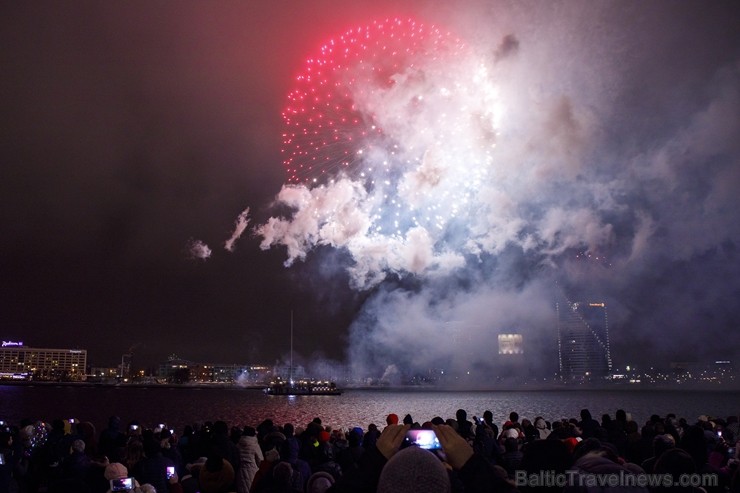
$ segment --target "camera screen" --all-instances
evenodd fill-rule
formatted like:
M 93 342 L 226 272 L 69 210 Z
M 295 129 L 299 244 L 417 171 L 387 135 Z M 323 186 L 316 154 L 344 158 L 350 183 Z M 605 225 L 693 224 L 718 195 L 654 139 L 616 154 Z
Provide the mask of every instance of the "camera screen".
M 419 446 L 421 448 L 428 450 L 435 450 L 441 448 L 441 444 L 433 430 L 423 429 L 412 429 L 407 432 L 406 439 L 407 443 Z
M 127 491 L 133 489 L 133 478 L 129 477 L 130 478 L 124 478 L 114 479 L 110 480 L 110 487 L 111 491 Z

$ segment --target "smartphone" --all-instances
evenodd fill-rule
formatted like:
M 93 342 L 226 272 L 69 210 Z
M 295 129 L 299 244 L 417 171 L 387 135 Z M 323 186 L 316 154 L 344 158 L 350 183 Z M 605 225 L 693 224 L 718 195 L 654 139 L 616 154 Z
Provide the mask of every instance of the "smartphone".
M 434 450 L 441 449 L 442 447 L 434 431 L 429 429 L 412 429 L 407 432 L 405 439 L 406 443 L 410 445 L 415 445 L 427 450 Z
M 75 423 L 75 419 L 73 418 L 69 418 L 69 423 L 73 424 Z
M 729 447 L 727 451 L 727 457 L 731 459 L 735 457 L 735 453 L 736 451 L 735 447 Z
M 167 466 L 166 471 L 166 473 L 167 479 L 171 479 L 175 474 L 175 467 L 173 466 Z
M 134 431 L 138 429 L 139 427 L 138 425 L 132 424 L 134 425 L 130 425 L 130 430 Z
M 127 478 L 110 479 L 110 488 L 112 492 L 119 491 L 128 491 L 133 489 L 133 480 L 132 476 Z
M 5 461 L 4 454 L 0 453 L 0 465 L 4 465 L 5 463 Z

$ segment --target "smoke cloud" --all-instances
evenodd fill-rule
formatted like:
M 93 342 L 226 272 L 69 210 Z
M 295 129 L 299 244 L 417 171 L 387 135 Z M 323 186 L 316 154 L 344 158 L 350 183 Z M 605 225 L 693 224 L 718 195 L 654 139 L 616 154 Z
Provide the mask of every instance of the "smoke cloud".
M 233 252 L 235 248 L 235 243 L 241 236 L 246 229 L 250 220 L 248 216 L 251 209 L 247 208 L 240 213 L 235 222 L 235 228 L 230 238 L 225 242 L 224 247 L 228 252 Z
M 488 35 L 463 40 L 467 47 L 452 57 L 421 57 L 393 73 L 393 83 L 381 89 L 357 85 L 353 98 L 361 112 L 377 122 L 387 139 L 359 157 L 361 173 L 347 172 L 319 186 L 284 185 L 274 204 L 290 212 L 272 218 L 256 228 L 264 249 L 285 247 L 287 266 L 309 259 L 319 246 L 347 252 L 346 270 L 353 288 L 371 292 L 350 329 L 349 360 L 366 374 L 392 375 L 451 370 L 456 374 L 483 378 L 502 365 L 494 356 L 497 333 L 523 333 L 526 349 L 549 357 L 529 357 L 530 366 L 541 360 L 540 373 L 551 369 L 556 323 L 555 304 L 564 290 L 572 299 L 607 302 L 616 362 L 629 363 L 627 348 L 645 341 L 662 358 L 673 360 L 720 357 L 722 345 L 699 346 L 705 336 L 737 339 L 731 306 L 740 292 L 737 256 L 740 167 L 740 67 L 737 59 L 717 59 L 713 66 L 700 65 L 697 54 L 687 53 L 688 65 L 664 65 L 673 78 L 644 89 L 641 75 L 660 52 L 635 52 L 651 34 L 648 27 L 630 28 L 623 18 L 599 37 L 584 27 L 595 18 L 615 16 L 615 11 L 568 16 L 543 12 L 526 20 L 513 13 L 507 29 L 495 24 Z M 661 41 L 677 50 L 687 42 L 665 31 Z M 702 81 L 702 97 L 692 97 L 696 80 Z M 691 104 L 670 105 L 687 97 Z M 660 103 L 642 104 L 657 95 Z
M 212 251 L 208 246 L 208 245 L 201 241 L 202 240 L 190 239 L 187 245 L 187 252 L 188 256 L 192 259 L 206 260 L 211 257 Z

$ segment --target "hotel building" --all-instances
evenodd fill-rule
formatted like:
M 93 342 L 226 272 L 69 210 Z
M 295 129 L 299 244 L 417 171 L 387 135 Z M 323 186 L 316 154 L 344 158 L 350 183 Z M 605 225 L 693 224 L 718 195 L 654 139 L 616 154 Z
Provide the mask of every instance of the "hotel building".
M 86 380 L 87 350 L 77 349 L 34 348 L 24 346 L 22 342 L 3 341 L 0 350 L 0 378 L 11 379 L 58 380 Z

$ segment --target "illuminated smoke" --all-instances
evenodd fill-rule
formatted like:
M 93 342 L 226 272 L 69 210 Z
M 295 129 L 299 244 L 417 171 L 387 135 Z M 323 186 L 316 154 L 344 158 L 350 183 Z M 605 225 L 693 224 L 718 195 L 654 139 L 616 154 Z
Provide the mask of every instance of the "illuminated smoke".
M 248 226 L 250 220 L 248 216 L 251 209 L 247 208 L 240 213 L 235 222 L 235 228 L 230 238 L 225 242 L 224 247 L 228 252 L 233 252 L 235 248 L 235 243 L 240 237 Z
M 317 247 L 330 247 L 347 254 L 345 267 L 354 287 L 371 293 L 350 329 L 350 361 L 375 370 L 378 378 L 394 363 L 399 372 L 433 368 L 480 369 L 489 363 L 498 331 L 520 333 L 528 345 L 552 336 L 555 323 L 554 301 L 559 287 L 605 300 L 610 305 L 610 323 L 641 337 L 668 321 L 698 320 L 690 309 L 693 298 L 678 288 L 660 285 L 667 299 L 684 299 L 685 303 L 665 303 L 672 308 L 643 307 L 641 315 L 655 318 L 633 323 L 626 303 L 640 304 L 635 286 L 657 286 L 653 269 L 671 277 L 683 271 L 679 264 L 698 257 L 732 255 L 730 246 L 740 241 L 733 225 L 738 204 L 730 184 L 737 183 L 737 133 L 740 103 L 737 67 L 716 75 L 712 100 L 666 123 L 663 135 L 639 136 L 632 115 L 620 113 L 609 89 L 623 83 L 632 87 L 609 63 L 616 43 L 558 37 L 563 32 L 581 32 L 570 25 L 590 19 L 552 21 L 544 13 L 539 21 L 525 19 L 521 25 L 538 25 L 538 30 L 486 36 L 462 39 L 442 28 L 407 20 L 389 20 L 355 28 L 327 42 L 297 77 L 284 114 L 283 152 L 288 181 L 274 201 L 285 213 L 257 226 L 262 248 L 286 247 L 286 265 L 309 259 Z M 629 136 L 632 143 L 617 151 L 613 133 Z M 727 296 L 710 284 L 702 287 L 725 300 Z M 681 344 L 660 339 L 666 351 Z M 686 338 L 698 338 L 687 324 Z
M 187 245 L 187 253 L 190 259 L 195 259 L 206 260 L 212 255 L 212 251 L 202 240 L 190 239 Z
M 430 277 L 446 276 L 479 262 L 481 255 L 497 254 L 512 245 L 526 251 L 535 250 L 544 256 L 556 256 L 571 248 L 590 249 L 609 243 L 612 228 L 587 204 L 558 204 L 547 210 L 535 207 L 538 197 L 530 196 L 531 186 L 537 184 L 538 163 L 510 162 L 505 100 L 500 97 L 502 81 L 496 77 L 495 63 L 441 28 L 395 19 L 348 31 L 322 48 L 321 57 L 309 60 L 284 115 L 286 126 L 284 151 L 290 179 L 301 183 L 285 186 L 275 201 L 295 211 L 290 217 L 273 218 L 257 228 L 264 249 L 280 244 L 288 249 L 287 265 L 305 258 L 310 250 L 322 244 L 349 251 L 353 262 L 348 268 L 354 286 L 368 290 L 390 275 Z M 581 144 L 577 109 L 562 98 L 547 114 L 544 121 L 553 144 L 561 142 L 574 155 Z M 509 35 L 500 44 L 501 56 L 507 56 L 519 49 L 515 36 Z
M 319 244 L 348 250 L 355 262 L 349 269 L 356 287 L 369 288 L 382 281 L 388 273 L 445 274 L 464 265 L 464 255 L 479 250 L 480 233 L 486 226 L 472 221 L 488 208 L 481 194 L 487 183 L 498 178 L 493 159 L 498 122 L 503 112 L 485 60 L 478 58 L 455 37 L 435 26 L 427 26 L 408 20 L 389 20 L 349 31 L 322 48 L 322 57 L 308 60 L 306 72 L 298 77 L 299 88 L 291 93 L 291 105 L 286 111 L 285 163 L 291 180 L 301 183 L 285 186 L 276 199 L 296 212 L 290 218 L 273 218 L 256 230 L 263 237 L 262 248 L 283 244 L 288 250 L 288 266 Z M 465 225 L 469 234 L 450 237 L 450 230 Z
M 515 267 L 533 272 L 553 267 L 568 250 L 590 251 L 609 246 L 613 229 L 589 203 L 589 184 L 542 208 L 543 192 L 552 197 L 547 168 L 554 159 L 577 158 L 585 136 L 581 128 L 584 116 L 568 99 L 560 98 L 545 108 L 541 123 L 546 150 L 530 146 L 525 156 L 518 156 L 522 140 L 502 92 L 510 89 L 493 64 L 514 57 L 520 46 L 513 34 L 503 38 L 494 57 L 489 50 L 476 50 L 443 29 L 397 19 L 352 30 L 323 46 L 320 57 L 309 60 L 284 115 L 286 127 L 283 153 L 291 184 L 285 185 L 274 201 L 292 211 L 289 216 L 273 217 L 255 229 L 265 249 L 283 245 L 287 251 L 286 266 L 305 259 L 316 246 L 328 246 L 347 252 L 351 260 L 346 268 L 354 288 L 368 290 L 390 280 L 416 279 L 424 289 L 412 291 L 388 285 L 370 298 L 352 328 L 351 360 L 364 368 L 386 369 L 401 357 L 403 368 L 461 367 L 486 358 L 490 350 L 472 344 L 474 337 L 489 337 L 492 327 L 505 323 L 535 340 L 527 333 L 541 328 L 552 314 L 548 293 L 541 281 L 523 289 L 511 283 L 522 275 L 511 271 L 511 254 L 519 257 Z M 393 346 L 411 344 L 416 339 L 414 357 L 404 357 Z M 521 311 L 510 308 L 507 303 L 524 304 L 534 293 L 541 298 Z M 453 288 L 458 279 L 476 279 L 475 288 Z M 483 306 L 500 304 L 507 314 L 479 312 Z M 468 353 L 471 361 L 458 361 L 454 354 Z M 397 381 L 402 370 L 394 366 Z

